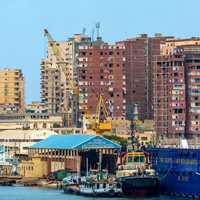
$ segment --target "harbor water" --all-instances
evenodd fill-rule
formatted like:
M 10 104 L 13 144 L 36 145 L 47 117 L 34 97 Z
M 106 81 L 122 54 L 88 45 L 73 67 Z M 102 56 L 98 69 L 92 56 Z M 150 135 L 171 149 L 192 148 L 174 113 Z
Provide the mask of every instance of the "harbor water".
M 41 188 L 33 187 L 22 187 L 18 186 L 10 187 L 6 187 L 2 186 L 4 187 L 0 187 L 0 200 L 95 200 L 93 199 L 102 200 L 107 200 L 112 198 L 97 198 L 84 197 L 73 195 L 68 195 L 63 193 L 62 190 L 45 189 Z M 148 198 L 145 200 L 174 200 L 177 198 L 173 197 L 169 197 L 161 196 L 160 197 L 152 198 Z M 114 198 L 112 199 L 117 200 L 129 200 L 129 198 Z M 178 198 L 176 199 L 179 200 L 186 200 L 184 199 Z M 134 199 L 132 198 L 130 198 L 130 199 Z M 141 199 L 144 200 L 146 199 Z

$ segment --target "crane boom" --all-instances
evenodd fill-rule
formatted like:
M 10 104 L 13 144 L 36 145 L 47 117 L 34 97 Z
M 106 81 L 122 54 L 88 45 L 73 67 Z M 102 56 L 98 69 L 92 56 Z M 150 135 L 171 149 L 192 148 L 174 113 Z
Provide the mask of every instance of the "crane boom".
M 73 109 L 72 109 L 71 105 L 74 103 L 70 102 L 73 100 L 73 97 L 72 97 L 74 94 L 78 96 L 79 94 L 79 90 L 77 84 L 71 79 L 74 77 L 68 77 L 68 75 L 66 75 L 71 73 L 68 73 L 68 68 L 67 64 L 64 60 L 63 56 L 61 55 L 65 55 L 62 51 L 62 49 L 58 46 L 56 41 L 53 38 L 47 29 L 44 29 L 44 36 L 47 37 L 49 44 L 56 59 L 56 65 L 60 72 L 61 78 L 61 83 L 64 93 L 64 100 L 65 104 L 67 107 L 65 108 L 67 112 L 67 113 L 71 113 Z

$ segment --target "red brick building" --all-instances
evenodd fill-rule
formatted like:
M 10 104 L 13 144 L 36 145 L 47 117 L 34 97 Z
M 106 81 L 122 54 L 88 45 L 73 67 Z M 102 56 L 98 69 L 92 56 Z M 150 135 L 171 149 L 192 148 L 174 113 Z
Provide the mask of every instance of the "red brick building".
M 125 98 L 126 92 L 126 79 L 125 60 L 126 60 L 124 55 L 125 51 L 125 46 L 122 44 L 109 45 L 101 41 L 91 42 L 93 43 L 79 46 L 79 51 L 78 60 L 79 64 L 78 69 L 78 77 L 80 89 L 79 105 L 80 117 L 84 114 L 90 114 L 95 115 L 98 101 L 98 98 L 100 94 L 104 97 L 107 109 L 108 109 L 109 113 L 112 118 L 125 118 L 126 106 L 126 102 Z
M 152 101 L 153 93 L 152 95 L 153 90 L 152 79 L 153 72 L 152 70 L 153 60 L 156 55 L 160 55 L 160 46 L 161 42 L 165 40 L 168 37 L 162 37 L 161 34 L 156 34 L 155 37 L 150 37 L 146 34 L 141 34 L 140 36 L 135 38 L 129 39 L 125 41 L 118 42 L 125 45 L 126 69 L 126 86 L 127 94 L 126 98 L 127 106 L 127 119 L 130 115 L 129 111 L 131 110 L 130 107 L 133 103 L 137 103 L 139 112 L 139 118 L 143 120 L 146 119 L 153 119 L 153 105 Z
M 175 137 L 185 133 L 185 115 L 186 111 L 185 92 L 185 73 L 184 60 L 184 56 L 177 54 L 178 55 L 164 56 L 158 56 L 154 68 L 154 92 L 153 90 L 154 96 L 153 98 L 154 102 L 154 116 L 156 132 L 158 133 L 161 138 L 165 136 L 170 138 L 171 137 Z
M 198 138 L 200 135 L 200 125 L 199 121 L 200 117 L 200 46 L 194 46 L 189 45 L 176 48 L 173 55 L 157 56 L 157 59 L 154 63 L 154 111 L 155 127 L 158 135 L 162 138 L 179 138 L 183 135 L 190 139 Z

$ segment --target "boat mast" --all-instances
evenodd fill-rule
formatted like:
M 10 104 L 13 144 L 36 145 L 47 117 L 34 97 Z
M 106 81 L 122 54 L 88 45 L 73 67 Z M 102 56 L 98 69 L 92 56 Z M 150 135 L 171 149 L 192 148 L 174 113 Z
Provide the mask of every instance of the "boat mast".
M 133 104 L 131 108 L 131 122 L 130 126 L 131 134 L 131 138 L 130 138 L 131 140 L 132 150 L 136 149 L 138 145 L 138 143 L 135 135 L 136 129 L 136 124 L 135 124 L 138 119 L 138 108 L 137 104 Z

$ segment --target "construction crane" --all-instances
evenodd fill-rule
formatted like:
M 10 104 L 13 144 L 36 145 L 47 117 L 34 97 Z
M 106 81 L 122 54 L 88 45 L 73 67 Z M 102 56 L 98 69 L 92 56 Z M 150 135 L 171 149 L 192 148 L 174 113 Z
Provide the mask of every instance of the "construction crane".
M 102 134 L 102 133 L 111 131 L 112 129 L 112 125 L 111 120 L 108 119 L 109 117 L 108 111 L 107 111 L 104 99 L 102 95 L 99 95 L 99 99 L 96 110 L 95 121 L 95 125 L 94 130 L 98 133 Z M 104 119 L 101 119 L 101 115 L 102 111 L 104 115 Z
M 61 79 L 61 84 L 63 88 L 64 100 L 66 107 L 63 112 L 65 112 L 67 115 L 67 121 L 72 118 L 73 110 L 74 102 L 73 104 L 74 96 L 76 96 L 76 101 L 78 101 L 79 89 L 77 83 L 71 78 L 73 77 L 67 77 L 67 65 L 63 58 L 61 52 L 63 51 L 56 44 L 56 42 L 51 35 L 47 29 L 44 29 L 44 37 L 45 35 L 48 39 L 49 44 L 56 59 L 56 64 L 55 66 L 58 70 L 59 68 Z M 72 123 L 68 123 L 67 126 L 70 126 L 71 124 Z M 63 54 L 64 56 L 64 53 Z

